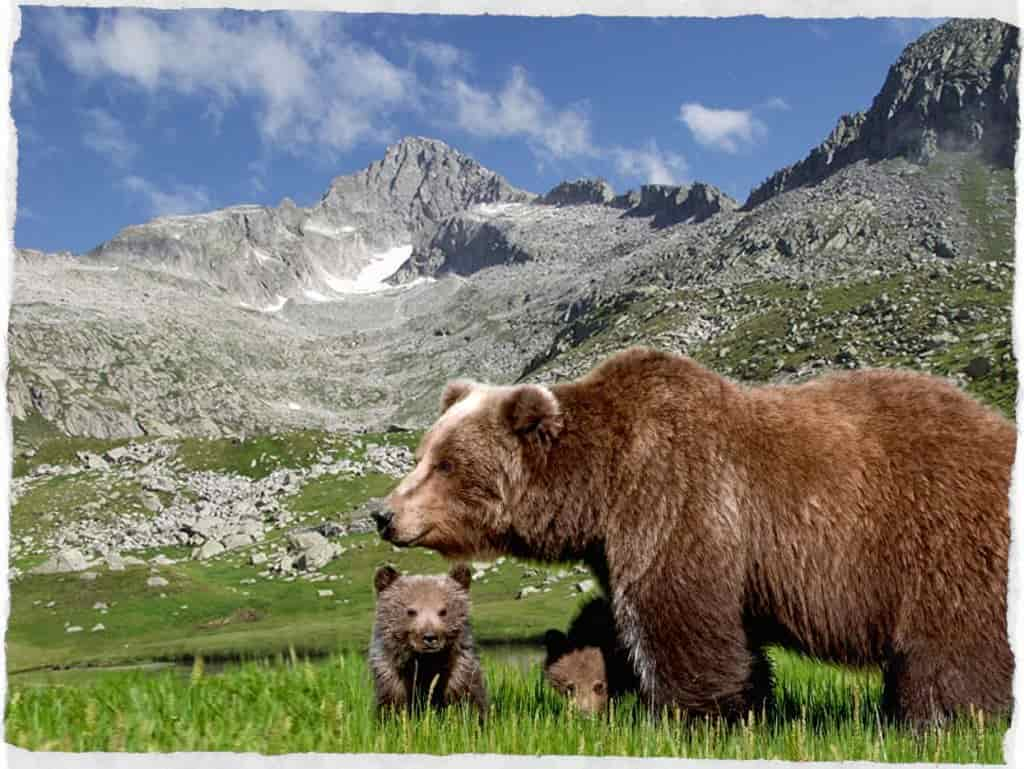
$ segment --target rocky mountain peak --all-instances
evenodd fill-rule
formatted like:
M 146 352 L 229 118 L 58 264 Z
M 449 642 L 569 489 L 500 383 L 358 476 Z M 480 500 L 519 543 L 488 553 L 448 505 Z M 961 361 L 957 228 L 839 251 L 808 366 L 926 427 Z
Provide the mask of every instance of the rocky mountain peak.
M 613 188 L 604 178 L 583 178 L 574 180 L 560 182 L 538 201 L 543 204 L 560 206 L 588 204 L 609 204 L 615 197 Z
M 651 184 L 640 187 L 639 203 L 627 212 L 631 216 L 653 216 L 652 223 L 653 227 L 663 227 L 682 222 L 699 223 L 721 211 L 734 210 L 740 206 L 735 200 L 712 185 L 702 182 L 697 182 L 690 186 Z
M 355 173 L 334 178 L 316 206 L 302 208 L 286 197 L 279 206 L 237 206 L 203 214 L 161 218 L 125 229 L 89 253 L 90 258 L 168 271 L 213 285 L 246 304 L 259 308 L 280 308 L 288 298 L 303 296 L 321 300 L 350 289 L 364 268 L 428 237 L 440 221 L 464 209 L 482 203 L 528 201 L 533 195 L 510 185 L 503 177 L 441 141 L 410 136 L 388 147 L 382 157 Z
M 745 205 L 748 209 L 778 194 L 808 184 L 814 184 L 856 161 L 903 157 L 926 164 L 939 150 L 979 150 L 998 165 L 1011 166 L 1018 131 L 1016 82 L 1019 70 L 1018 28 L 995 20 L 954 19 L 932 30 L 907 47 L 889 72 L 869 111 L 843 116 L 827 139 L 800 162 L 780 170 L 752 192 Z

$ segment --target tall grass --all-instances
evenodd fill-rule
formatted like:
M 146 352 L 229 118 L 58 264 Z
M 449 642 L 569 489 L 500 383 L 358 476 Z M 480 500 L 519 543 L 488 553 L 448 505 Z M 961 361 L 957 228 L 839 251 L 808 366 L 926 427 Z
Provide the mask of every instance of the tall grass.
M 751 717 L 733 727 L 716 720 L 684 722 L 672 714 L 656 720 L 630 698 L 617 702 L 607 717 L 589 718 L 575 712 L 543 683 L 540 671 L 485 659 L 485 670 L 491 698 L 490 713 L 483 726 L 468 708 L 378 719 L 374 713 L 372 684 L 364 657 L 346 652 L 318 665 L 295 659 L 272 663 L 249 663 L 233 671 L 211 677 L 198 659 L 189 676 L 174 672 L 109 674 L 86 686 L 11 686 L 6 728 L 9 743 L 36 750 L 89 751 L 138 751 L 335 752 L 565 754 L 828 760 L 855 760 L 1001 763 L 1006 720 L 990 720 L 978 714 L 947 726 L 918 734 L 888 725 L 877 715 L 880 691 L 876 675 L 840 671 L 787 655 L 776 655 L 779 672 L 777 713 Z

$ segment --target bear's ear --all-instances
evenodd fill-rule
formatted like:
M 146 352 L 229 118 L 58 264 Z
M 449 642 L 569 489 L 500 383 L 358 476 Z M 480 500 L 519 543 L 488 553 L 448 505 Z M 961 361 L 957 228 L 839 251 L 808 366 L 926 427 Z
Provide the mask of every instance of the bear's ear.
M 449 572 L 449 577 L 462 587 L 465 590 L 469 590 L 472 578 L 471 572 L 469 566 L 464 563 L 458 563 L 453 566 Z
M 522 437 L 535 435 L 547 440 L 552 440 L 558 436 L 563 426 L 563 418 L 559 404 L 553 393 L 546 387 L 531 384 L 514 387 L 503 403 L 503 416 L 510 430 L 515 434 Z
M 545 633 L 544 640 L 547 655 L 549 659 L 560 655 L 563 650 L 568 646 L 568 638 L 562 631 L 551 629 Z
M 389 563 L 378 568 L 375 574 L 374 581 L 375 589 L 378 594 L 382 592 L 395 582 L 400 577 L 400 573 L 392 566 Z
M 442 394 L 440 405 L 441 414 L 443 414 L 452 406 L 471 392 L 475 385 L 472 381 L 463 379 L 450 381 L 446 386 Z

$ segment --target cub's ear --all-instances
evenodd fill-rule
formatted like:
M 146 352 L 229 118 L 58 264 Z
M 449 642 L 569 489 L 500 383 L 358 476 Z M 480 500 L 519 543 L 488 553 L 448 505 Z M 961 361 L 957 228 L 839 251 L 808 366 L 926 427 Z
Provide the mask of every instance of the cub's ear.
M 551 629 L 545 633 L 544 640 L 547 655 L 549 659 L 560 655 L 568 644 L 568 638 L 562 631 Z
M 558 436 L 563 426 L 563 418 L 559 404 L 553 393 L 546 387 L 530 384 L 515 387 L 507 397 L 503 405 L 503 416 L 511 431 L 520 436 L 536 435 L 545 440 L 552 440 Z
M 449 572 L 448 576 L 458 584 L 465 590 L 469 590 L 472 578 L 471 572 L 469 566 L 464 563 L 458 563 L 453 566 Z
M 378 594 L 382 592 L 395 582 L 400 577 L 400 573 L 391 565 L 383 565 L 378 568 L 375 574 L 374 581 L 375 589 Z
M 460 379 L 449 382 L 444 389 L 441 399 L 440 406 L 441 414 L 445 413 L 450 407 L 463 398 L 474 388 L 475 383 L 469 380 Z

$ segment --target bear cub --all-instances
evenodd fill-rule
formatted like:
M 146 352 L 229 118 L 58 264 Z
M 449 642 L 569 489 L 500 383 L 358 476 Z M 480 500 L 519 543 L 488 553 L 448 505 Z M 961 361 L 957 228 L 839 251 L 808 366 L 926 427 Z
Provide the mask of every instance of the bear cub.
M 428 705 L 438 709 L 467 701 L 478 710 L 481 720 L 486 716 L 487 700 L 484 679 L 473 641 L 469 619 L 471 574 L 467 565 L 458 563 L 445 575 L 402 575 L 390 565 L 377 568 L 374 582 L 377 595 L 376 614 L 369 654 L 370 665 L 374 676 L 377 709 L 379 713 L 392 710 L 418 711 Z
M 638 692 L 640 684 L 626 650 L 619 639 L 611 606 L 604 597 L 596 597 L 587 602 L 572 621 L 567 633 L 552 629 L 545 634 L 546 657 L 544 664 L 544 675 L 549 684 L 556 690 L 567 697 L 576 708 L 585 713 L 599 713 L 605 710 L 610 699 L 632 692 Z

